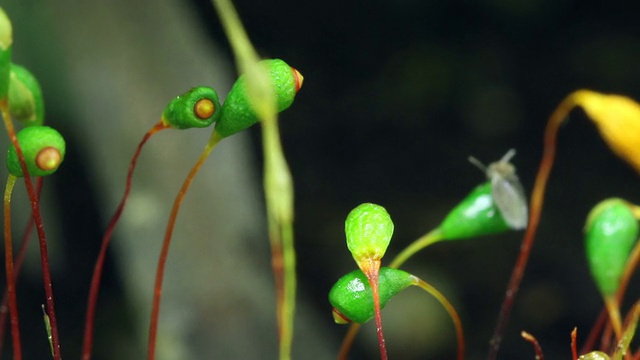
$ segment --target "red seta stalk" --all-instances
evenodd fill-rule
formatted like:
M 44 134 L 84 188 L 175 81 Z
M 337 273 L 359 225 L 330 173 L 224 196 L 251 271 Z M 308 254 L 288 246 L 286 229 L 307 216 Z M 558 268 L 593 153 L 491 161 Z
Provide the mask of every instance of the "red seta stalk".
M 95 315 L 97 305 L 101 279 L 108 246 L 110 242 L 112 235 L 125 207 L 131 189 L 133 173 L 139 156 L 144 145 L 148 141 L 151 136 L 160 131 L 170 127 L 161 121 L 156 124 L 144 135 L 135 152 L 130 163 L 126 180 L 125 190 L 121 200 L 108 225 L 102 240 L 101 248 L 94 268 L 88 300 L 86 318 L 84 332 L 84 341 L 81 359 L 86 360 L 90 359 L 92 350 Z
M 13 175 L 9 175 L 5 189 L 3 205 L 4 205 L 4 229 L 5 251 L 5 263 L 7 283 L 7 289 L 11 322 L 11 329 L 13 349 L 14 356 L 14 360 L 21 360 L 22 358 L 17 302 L 15 284 L 11 227 L 11 194 L 17 178 Z
M 552 114 L 545 130 L 543 155 L 532 192 L 528 225 L 520 249 L 519 255 L 513 270 L 500 311 L 495 330 L 491 339 L 488 360 L 495 360 L 497 355 L 513 304 L 526 267 L 540 219 L 546 186 L 554 161 L 556 150 L 557 134 L 560 126 L 576 103 L 575 92 L 564 99 Z
M 376 325 L 376 329 L 379 345 L 381 360 L 387 360 L 388 356 L 386 348 L 386 343 L 384 337 L 382 323 L 379 290 L 379 271 L 381 263 L 380 260 L 368 259 L 364 262 L 358 263 L 362 271 L 366 275 L 372 290 L 372 293 L 374 305 L 374 313 Z
M 31 215 L 26 226 L 17 257 L 14 264 L 14 281 L 17 281 L 21 267 L 24 262 L 26 251 L 29 241 L 30 236 L 34 227 L 33 215 Z M 8 304 L 9 298 L 8 289 L 6 289 L 2 298 L 0 305 L 0 352 L 1 354 L 4 343 L 4 337 L 7 326 L 7 318 L 9 309 Z M 38 198 L 40 198 L 43 184 L 43 177 L 36 177 L 36 190 Z
M 571 344 L 572 356 L 572 360 L 578 360 L 577 345 L 577 328 L 574 328 L 571 333 Z
M 534 336 L 530 334 L 525 331 L 521 331 L 521 336 L 527 341 L 531 343 L 534 349 L 535 357 L 536 360 L 544 360 L 544 355 L 542 350 L 537 340 Z
M 49 317 L 51 329 L 51 339 L 53 355 L 53 360 L 61 360 L 60 345 L 57 321 L 55 309 L 52 282 L 48 258 L 46 235 L 40 209 L 39 199 L 36 193 L 24 159 L 24 155 L 20 147 L 9 113 L 7 99 L 5 98 L 0 101 L 0 109 L 2 113 L 7 131 L 12 144 L 15 148 L 20 164 L 21 169 L 24 175 L 24 180 L 30 202 L 39 240 L 39 244 L 45 296 L 46 311 Z
M 222 139 L 215 131 L 212 135 L 200 156 L 190 171 L 174 201 L 170 215 L 167 224 L 163 244 L 159 258 L 154 289 L 154 293 L 151 316 L 149 331 L 148 348 L 148 360 L 154 360 L 155 356 L 158 324 L 164 271 L 172 236 L 172 234 L 181 204 L 193 180 L 213 149 Z

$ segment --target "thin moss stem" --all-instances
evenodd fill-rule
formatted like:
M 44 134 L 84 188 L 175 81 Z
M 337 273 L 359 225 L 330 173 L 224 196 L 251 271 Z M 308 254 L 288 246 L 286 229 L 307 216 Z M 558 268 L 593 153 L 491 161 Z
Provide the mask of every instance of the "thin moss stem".
M 2 114 L 6 129 L 12 144 L 15 148 L 20 164 L 21 169 L 24 175 L 24 180 L 30 202 L 35 223 L 38 235 L 45 296 L 46 312 L 50 319 L 53 356 L 53 360 L 61 360 L 61 352 L 57 321 L 50 268 L 48 259 L 48 255 L 46 235 L 40 209 L 39 200 L 35 190 L 24 159 L 24 155 L 20 147 L 10 116 L 7 99 L 5 98 L 0 100 L 0 111 Z
M 403 265 L 406 261 L 419 251 L 440 240 L 441 240 L 441 235 L 439 229 L 434 229 L 417 239 L 407 247 L 399 254 L 393 259 L 389 266 L 396 269 Z
M 446 298 L 446 297 L 435 288 L 423 280 L 417 277 L 412 275 L 411 279 L 413 285 L 417 286 L 429 293 L 432 296 L 440 303 L 447 312 L 451 318 L 455 328 L 457 340 L 457 360 L 463 360 L 465 355 L 465 344 L 463 328 L 460 318 L 454 307 Z
M 83 347 L 81 359 L 88 360 L 91 358 L 91 352 L 93 344 L 93 338 L 95 315 L 100 287 L 101 278 L 107 251 L 112 235 L 125 207 L 131 189 L 133 174 L 139 156 L 144 145 L 149 139 L 154 134 L 169 127 L 161 121 L 153 126 L 143 137 L 136 149 L 129 166 L 125 187 L 125 191 L 117 208 L 109 222 L 101 243 L 101 247 L 95 265 L 88 297 L 86 318 L 85 322 Z
M 252 106 L 262 124 L 262 129 L 264 160 L 264 188 L 266 200 L 269 234 L 272 253 L 272 261 L 276 287 L 276 296 L 280 360 L 289 360 L 291 356 L 294 322 L 296 285 L 294 237 L 293 226 L 293 181 L 282 150 L 278 127 L 275 94 L 266 72 L 258 65 L 259 58 L 254 49 L 231 2 L 227 0 L 211 0 L 218 13 L 234 53 L 239 71 L 245 75 L 248 96 Z
M 153 360 L 155 357 L 158 324 L 164 273 L 173 231 L 179 210 L 183 200 L 188 190 L 196 175 L 214 148 L 222 139 L 214 131 L 199 158 L 190 171 L 174 201 L 170 215 L 168 220 L 163 243 L 157 267 L 149 331 L 148 348 L 148 359 Z
M 576 91 L 568 96 L 562 101 L 551 115 L 547 124 L 544 137 L 543 155 L 536 178 L 531 198 L 528 225 L 521 245 L 519 254 L 507 287 L 496 325 L 490 343 L 488 359 L 495 360 L 497 355 L 513 304 L 526 267 L 540 219 L 547 183 L 555 157 L 556 151 L 557 136 L 560 126 L 573 108 L 577 105 L 577 99 L 582 96 L 583 91 Z
M 9 174 L 5 188 L 3 206 L 4 204 L 4 229 L 5 251 L 5 264 L 7 284 L 7 290 L 11 324 L 12 341 L 13 347 L 14 360 L 22 359 L 22 355 L 19 325 L 19 320 L 16 293 L 16 285 L 14 272 L 13 251 L 11 225 L 11 198 L 13 189 L 17 178 L 13 175 Z

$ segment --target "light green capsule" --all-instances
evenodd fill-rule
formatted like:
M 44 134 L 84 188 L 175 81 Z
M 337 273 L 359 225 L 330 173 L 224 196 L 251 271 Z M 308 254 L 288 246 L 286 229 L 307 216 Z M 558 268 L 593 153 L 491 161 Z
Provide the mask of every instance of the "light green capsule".
M 11 63 L 11 69 L 8 96 L 9 109 L 13 118 L 21 122 L 26 126 L 42 125 L 44 121 L 44 104 L 41 87 L 33 74 L 28 70 L 22 66 Z
M 374 306 L 372 290 L 366 276 L 361 270 L 355 270 L 345 275 L 336 282 L 329 293 L 329 300 L 333 308 L 333 316 L 336 323 L 344 324 L 349 322 L 364 323 L 370 320 L 374 317 Z M 404 271 L 385 267 L 381 267 L 379 275 L 379 285 L 380 307 L 383 308 L 391 298 L 412 284 L 411 275 Z
M 12 45 L 13 38 L 12 37 L 12 25 L 10 20 L 4 10 L 0 7 L 0 99 L 4 98 L 7 96 L 9 85 L 9 77 L 11 65 Z
M 615 295 L 629 255 L 638 237 L 638 223 L 629 207 L 624 200 L 617 198 L 612 198 L 603 201 L 594 207 L 589 214 L 585 227 L 586 237 L 585 241 L 586 253 L 592 275 L 603 296 L 608 297 Z
M 247 90 L 244 75 L 241 75 L 233 86 L 223 104 L 221 117 L 216 126 L 215 131 L 223 138 L 227 137 L 243 130 L 253 125 L 259 120 L 251 105 L 250 101 L 247 95 Z M 293 102 L 296 94 L 301 87 L 303 82 L 303 77 L 297 70 L 291 67 L 285 62 L 279 59 L 271 59 L 267 60 L 262 60 L 260 64 L 265 67 L 273 84 L 277 105 L 277 110 L 280 112 L 288 108 Z
M 221 107 L 217 93 L 213 88 L 202 86 L 193 88 L 187 92 L 173 99 L 165 108 L 161 119 L 164 124 L 177 129 L 200 128 L 208 127 L 220 118 L 221 112 Z
M 608 360 L 610 359 L 608 355 L 607 354 L 600 351 L 594 351 L 587 354 L 579 356 L 579 360 Z
M 394 229 L 394 225 L 389 214 L 384 207 L 370 203 L 363 203 L 350 212 L 345 221 L 345 229 L 347 246 L 356 262 L 372 259 L 377 261 L 383 257 L 390 242 Z
M 478 186 L 450 212 L 438 228 L 442 240 L 450 240 L 463 239 L 504 232 L 510 229 L 498 208 L 492 193 L 492 182 L 487 182 Z
M 23 154 L 30 176 L 45 176 L 54 173 L 62 162 L 65 155 L 65 143 L 64 139 L 59 132 L 52 128 L 47 126 L 33 126 L 22 129 L 17 135 L 17 139 Z M 7 156 L 7 167 L 10 173 L 16 177 L 20 177 L 24 176 L 15 147 L 11 146 L 8 151 Z

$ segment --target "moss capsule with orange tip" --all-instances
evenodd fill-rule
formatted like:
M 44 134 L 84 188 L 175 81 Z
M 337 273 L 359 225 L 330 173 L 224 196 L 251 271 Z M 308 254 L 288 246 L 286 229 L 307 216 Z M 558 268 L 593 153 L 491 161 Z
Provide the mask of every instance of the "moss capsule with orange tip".
M 216 126 L 215 131 L 223 138 L 230 136 L 247 128 L 258 122 L 258 117 L 252 107 L 251 102 L 247 94 L 247 87 L 244 75 L 241 75 L 233 86 L 223 104 L 221 117 Z M 295 69 L 291 67 L 285 62 L 279 59 L 269 59 L 260 61 L 260 65 L 264 66 L 272 83 L 276 99 L 277 111 L 280 112 L 288 108 L 293 102 L 297 93 L 301 88 L 303 81 L 302 75 Z
M 64 159 L 66 147 L 64 139 L 58 131 L 48 126 L 33 126 L 22 129 L 17 135 L 17 139 L 23 154 L 28 171 L 30 176 L 45 176 L 54 173 L 58 168 Z M 15 147 L 11 146 L 8 151 L 7 156 L 7 167 L 10 173 L 16 177 L 20 177 L 24 176 Z
M 204 86 L 200 86 L 191 89 L 184 94 L 178 96 L 171 101 L 164 109 L 161 121 L 166 125 L 177 129 L 202 128 L 210 126 L 220 118 L 221 112 L 221 107 L 217 92 L 212 88 Z

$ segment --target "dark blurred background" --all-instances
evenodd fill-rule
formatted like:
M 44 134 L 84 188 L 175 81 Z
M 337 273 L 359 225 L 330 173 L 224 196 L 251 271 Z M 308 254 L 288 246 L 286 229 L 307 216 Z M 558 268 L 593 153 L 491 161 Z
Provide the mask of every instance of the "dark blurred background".
M 430 230 L 475 186 L 484 181 L 484 174 L 466 160 L 470 154 L 487 163 L 498 160 L 511 147 L 518 151 L 513 160 L 525 189 L 530 192 L 542 152 L 542 134 L 549 115 L 565 96 L 582 88 L 640 98 L 640 36 L 636 10 L 626 2 L 543 1 L 334 1 L 312 2 L 234 1 L 260 56 L 282 58 L 304 75 L 304 85 L 292 107 L 281 115 L 281 132 L 296 190 L 296 237 L 300 302 L 312 313 L 295 335 L 313 327 L 325 353 L 315 352 L 296 344 L 297 359 L 332 358 L 347 328 L 332 324 L 327 294 L 335 280 L 356 267 L 344 243 L 343 221 L 350 210 L 364 201 L 385 205 L 395 222 L 395 234 L 386 258 L 390 259 L 413 240 Z M 570 331 L 577 326 L 579 343 L 583 342 L 603 304 L 585 264 L 582 228 L 588 211 L 598 202 L 613 195 L 634 202 L 639 198 L 638 174 L 611 153 L 581 110 L 575 110 L 561 130 L 555 167 L 551 175 L 538 236 L 499 356 L 502 360 L 534 358 L 533 349 L 519 335 L 523 329 L 536 336 L 549 359 L 570 358 Z M 484 359 L 523 232 L 434 245 L 411 259 L 404 268 L 435 285 L 453 302 L 462 317 L 467 339 L 468 359 Z M 67 244 L 60 249 L 66 262 L 59 266 L 60 282 L 61 306 L 68 319 L 77 318 L 79 324 L 67 324 L 69 337 L 80 334 L 86 286 L 98 240 L 82 247 L 84 256 L 74 256 L 76 237 L 98 239 L 113 207 L 102 202 L 105 180 L 87 164 L 87 157 L 71 153 L 65 166 L 79 176 L 70 189 L 64 186 L 65 171 L 54 181 L 59 194 L 51 196 L 65 204 L 57 208 L 59 223 Z M 167 86 L 167 90 L 147 112 L 139 110 L 133 128 L 123 125 L 106 136 L 105 148 L 120 132 L 131 131 L 124 148 L 109 205 L 121 194 L 127 163 L 135 145 L 167 100 L 197 83 L 172 85 L 167 73 L 198 72 L 198 65 L 207 66 L 208 58 L 198 57 L 196 65 L 182 65 L 173 50 L 176 45 L 157 34 L 178 32 L 179 21 L 170 25 L 152 16 L 153 2 L 130 4 L 121 0 L 113 16 L 125 25 L 104 23 L 103 36 L 91 46 L 108 49 L 118 38 L 108 33 L 145 28 L 145 33 L 119 34 L 154 50 L 136 60 L 153 65 L 160 54 L 166 62 L 149 66 L 148 87 Z M 449 318 L 436 302 L 416 289 L 395 298 L 383 312 L 390 357 L 396 359 L 454 359 L 455 337 Z M 218 88 L 223 95 L 235 76 L 230 49 L 210 3 L 203 0 L 170 2 L 182 12 L 165 11 L 165 17 L 177 16 L 202 36 L 192 47 L 210 47 L 221 75 L 202 76 L 201 81 Z M 75 59 L 64 52 L 31 51 L 31 56 L 41 56 L 39 64 L 25 53 L 21 59 L 42 79 L 50 118 L 74 117 L 56 93 L 56 81 L 64 77 L 63 86 L 82 92 L 111 83 L 110 75 L 98 74 L 90 85 L 75 80 L 88 78 L 66 74 L 50 61 L 66 56 L 63 67 L 72 67 Z M 15 30 L 53 27 L 56 39 L 90 35 L 94 25 L 71 30 L 63 24 L 104 13 L 75 1 L 69 13 L 54 5 L 14 4 L 6 7 L 23 17 Z M 111 333 L 124 337 L 120 327 L 131 328 L 137 307 L 120 296 L 127 294 L 128 269 L 135 259 L 112 256 L 103 296 L 105 307 L 120 317 Z M 253 127 L 238 148 L 246 153 L 251 204 L 262 217 L 260 128 Z M 165 191 L 171 196 L 161 204 L 164 212 L 202 144 L 179 169 L 148 166 L 152 180 L 165 173 L 177 174 Z M 270 287 L 268 250 L 261 220 L 251 236 L 257 238 L 254 264 Z M 378 357 L 374 325 L 368 323 L 353 349 L 353 359 Z M 223 344 L 261 342 L 252 334 L 240 339 L 224 331 L 216 334 Z M 99 358 L 109 358 L 120 349 L 104 333 Z M 213 157 L 207 165 L 219 171 L 226 159 Z M 251 358 L 228 350 L 215 358 Z M 144 348 L 145 324 L 137 334 L 140 345 L 129 354 Z M 153 275 L 156 251 L 149 251 L 148 274 Z M 184 208 L 195 207 L 200 195 L 192 194 Z M 228 274 L 202 275 L 211 284 Z M 129 56 L 107 50 L 99 58 Z M 72 138 L 85 136 L 64 123 Z M 77 154 L 83 154 L 87 141 L 76 142 Z M 82 198 L 82 209 L 73 204 L 71 193 Z M 82 225 L 74 220 L 73 210 L 83 213 Z M 629 301 L 639 296 L 633 280 Z M 119 103 L 107 96 L 109 106 L 130 107 Z M 33 13 L 48 15 L 43 24 Z M 155 141 L 169 146 L 169 136 Z M 242 202 L 234 198 L 224 209 Z M 269 317 L 264 331 L 272 331 Z M 37 270 L 32 286 L 38 288 Z M 124 87 L 121 91 L 140 91 Z

